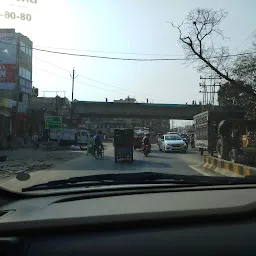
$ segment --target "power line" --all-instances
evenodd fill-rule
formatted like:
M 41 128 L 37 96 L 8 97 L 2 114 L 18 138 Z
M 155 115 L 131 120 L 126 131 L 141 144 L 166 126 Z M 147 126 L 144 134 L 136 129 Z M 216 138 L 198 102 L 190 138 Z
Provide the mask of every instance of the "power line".
M 94 50 L 83 49 L 69 48 L 61 48 L 57 47 L 41 46 L 35 46 L 33 47 L 40 48 L 48 49 L 61 50 L 75 51 L 86 52 L 104 53 L 111 54 L 120 54 L 133 55 L 156 56 L 184 56 L 180 54 L 176 54 L 152 53 L 147 53 L 129 52 L 125 52 L 119 51 L 121 52 L 116 51 L 112 51 Z
M 255 34 L 256 30 L 256 29 L 251 33 L 237 46 L 232 52 L 232 53 L 236 51 L 242 44 L 252 36 Z
M 129 92 L 133 92 L 133 93 L 145 96 L 149 96 L 154 98 L 154 96 L 149 94 L 139 93 L 141 92 L 132 91 L 127 89 L 121 88 L 117 86 L 111 85 L 107 83 L 102 82 L 98 80 L 90 78 L 86 76 L 80 75 L 79 73 L 79 76 L 84 78 L 98 83 L 104 85 L 115 88 L 117 88 L 117 89 Z M 69 72 L 69 70 L 52 63 L 44 60 L 40 58 L 34 56 L 34 58 L 38 59 L 39 60 L 55 67 L 67 72 Z
M 67 80 L 71 81 L 73 79 L 66 77 L 62 76 L 48 71 L 46 70 L 35 67 L 32 67 L 43 72 L 45 72 L 55 76 L 60 77 Z M 108 91 L 113 92 L 117 92 L 115 91 L 106 89 L 106 88 L 99 87 L 94 85 L 89 84 L 79 81 L 76 82 L 82 84 L 83 84 L 87 86 L 93 87 L 99 89 Z
M 145 59 L 139 58 L 124 58 L 118 57 L 100 56 L 96 55 L 80 54 L 71 53 L 55 51 L 45 50 L 37 48 L 33 48 L 33 49 L 38 51 L 50 53 L 55 54 L 72 56 L 83 57 L 95 58 L 102 59 L 114 60 L 131 61 L 140 61 L 144 62 L 149 61 L 184 61 L 188 59 L 184 58 L 149 58 Z M 251 54 L 256 52 L 247 52 L 249 53 L 231 54 L 225 56 L 221 56 L 222 58 L 225 57 L 225 58 L 230 57 L 236 57 L 238 56 Z M 219 56 L 215 56 L 208 59 L 215 59 L 221 57 Z M 196 60 L 199 58 L 191 58 Z
M 188 59 L 184 58 L 139 58 L 124 58 L 120 57 L 102 56 L 96 55 L 82 54 L 70 53 L 66 52 L 54 51 L 47 50 L 34 47 L 29 47 L 27 48 L 32 49 L 38 51 L 45 52 L 53 54 L 63 55 L 80 57 L 84 57 L 102 59 L 114 60 L 131 61 L 151 62 L 156 61 L 185 61 Z M 223 56 L 214 56 L 208 59 L 215 59 L 220 57 L 224 58 L 223 57 L 227 58 L 230 57 L 235 57 L 245 55 L 252 54 L 256 53 L 256 52 L 249 52 L 245 53 L 235 54 L 230 54 Z M 13 45 L 13 44 L 8 43 L 0 41 L 1 42 L 6 44 Z M 198 56 L 197 58 L 190 58 L 193 60 L 198 60 Z
M 76 83 L 82 84 L 87 86 L 96 88 L 98 89 L 107 91 L 112 92 L 119 92 L 116 90 L 111 90 L 104 88 L 89 84 L 79 81 L 76 81 Z M 50 72 L 46 70 L 35 67 L 32 67 L 43 72 L 45 72 L 52 75 L 65 79 L 70 81 L 73 79 L 66 77 L 62 76 L 58 74 L 51 72 Z M 124 94 L 123 92 L 122 94 Z

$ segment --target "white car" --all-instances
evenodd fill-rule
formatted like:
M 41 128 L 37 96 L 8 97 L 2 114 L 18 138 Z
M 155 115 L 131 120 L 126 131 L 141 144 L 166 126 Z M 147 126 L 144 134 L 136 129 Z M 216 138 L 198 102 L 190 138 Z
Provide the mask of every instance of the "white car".
M 187 149 L 187 146 L 183 139 L 177 134 L 166 134 L 161 137 L 159 145 L 159 150 L 165 152 L 181 152 L 185 153 Z

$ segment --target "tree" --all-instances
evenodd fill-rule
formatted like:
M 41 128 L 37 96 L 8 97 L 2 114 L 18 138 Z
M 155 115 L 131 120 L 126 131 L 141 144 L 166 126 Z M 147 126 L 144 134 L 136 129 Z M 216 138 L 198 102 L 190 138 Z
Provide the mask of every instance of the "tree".
M 226 84 L 218 91 L 220 105 L 234 105 L 234 104 L 247 107 L 249 109 L 248 114 L 248 118 L 256 118 L 256 108 L 255 81 L 256 56 L 252 55 L 242 55 L 236 59 L 235 63 L 231 63 L 228 46 L 215 46 L 217 45 L 212 39 L 216 37 L 225 38 L 220 27 L 222 21 L 228 14 L 222 9 L 218 10 L 199 8 L 191 10 L 181 25 L 175 25 L 171 23 L 174 28 L 176 28 L 179 34 L 179 40 L 185 52 L 187 61 L 194 63 L 195 62 L 199 62 L 197 66 L 198 70 L 214 74 L 226 80 Z M 254 43 L 254 47 L 256 48 L 256 43 Z M 235 67 L 232 69 L 232 64 Z
M 248 55 L 248 51 L 242 55 L 238 56 L 234 62 L 232 71 L 235 78 L 240 80 L 247 84 L 249 84 L 256 89 L 256 53 L 255 55 L 256 49 L 256 41 L 253 42 L 253 47 L 249 50 L 251 50 L 249 54 Z
M 223 39 L 225 38 L 221 29 L 220 28 L 220 22 L 228 15 L 225 11 L 221 9 L 220 10 L 206 9 L 197 8 L 189 12 L 189 13 L 181 25 L 174 25 L 174 23 L 171 23 L 173 27 L 177 29 L 179 33 L 179 40 L 181 43 L 186 55 L 186 59 L 191 62 L 200 61 L 198 67 L 198 71 L 211 71 L 231 83 L 235 83 L 236 81 L 229 77 L 229 64 L 228 66 L 229 58 L 229 52 L 228 47 L 224 46 L 215 47 L 217 45 L 213 42 L 212 38 L 216 36 L 220 37 Z
M 218 100 L 220 105 L 223 106 L 235 106 L 233 105 L 244 107 L 248 107 L 249 103 L 254 101 L 256 96 L 255 92 L 252 87 L 252 86 L 246 84 L 240 83 L 232 84 L 227 82 L 222 86 L 218 92 Z
M 248 85 L 252 88 L 253 92 L 245 101 L 248 108 L 247 118 L 250 119 L 255 119 L 256 117 L 256 98 L 255 94 L 256 88 L 256 56 L 255 52 L 256 48 L 256 44 L 254 40 L 252 49 L 250 54 L 249 55 L 247 50 L 247 54 L 238 56 L 237 58 L 234 62 L 232 71 L 235 78 L 241 80 L 244 84 Z

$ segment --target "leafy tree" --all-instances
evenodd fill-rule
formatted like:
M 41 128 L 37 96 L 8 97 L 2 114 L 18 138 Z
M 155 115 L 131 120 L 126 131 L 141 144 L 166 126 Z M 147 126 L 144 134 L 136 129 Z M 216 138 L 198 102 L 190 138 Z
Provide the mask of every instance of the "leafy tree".
M 220 105 L 223 106 L 231 106 L 235 105 L 237 106 L 248 107 L 248 102 L 250 102 L 254 100 L 256 96 L 254 89 L 249 85 L 241 83 L 232 84 L 227 82 L 222 86 L 218 92 L 218 100 Z
M 242 55 L 238 56 L 234 63 L 232 71 L 235 78 L 238 79 L 239 79 L 245 83 L 250 85 L 255 88 L 256 88 L 256 43 L 254 40 L 253 45 L 253 46 L 249 55 L 247 50 L 247 54 Z

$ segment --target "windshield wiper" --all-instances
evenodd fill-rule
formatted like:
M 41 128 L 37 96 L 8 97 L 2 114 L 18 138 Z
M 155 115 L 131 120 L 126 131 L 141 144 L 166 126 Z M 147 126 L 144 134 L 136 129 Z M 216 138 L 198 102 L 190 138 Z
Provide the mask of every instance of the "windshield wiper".
M 248 177 L 246 178 L 250 178 L 249 180 L 245 178 L 221 177 L 209 176 L 185 175 L 163 173 L 149 172 L 140 172 L 138 173 L 110 174 L 90 175 L 91 176 L 72 177 L 67 179 L 52 181 L 45 183 L 35 185 L 22 189 L 22 192 L 36 191 L 40 190 L 55 189 L 59 189 L 77 187 L 91 187 L 95 186 L 118 185 L 124 185 L 147 184 L 184 184 L 193 186 L 198 186 L 202 185 L 206 186 L 221 185 L 244 184 L 251 184 L 256 183 L 256 178 Z

